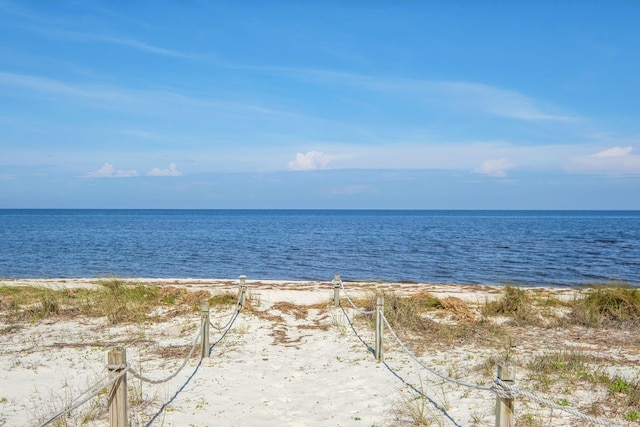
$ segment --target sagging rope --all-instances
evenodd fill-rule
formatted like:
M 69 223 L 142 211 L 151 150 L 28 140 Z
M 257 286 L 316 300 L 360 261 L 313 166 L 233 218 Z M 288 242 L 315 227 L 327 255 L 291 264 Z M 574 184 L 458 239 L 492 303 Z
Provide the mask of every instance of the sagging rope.
M 189 352 L 185 358 L 182 363 L 172 374 L 165 378 L 161 379 L 152 379 L 143 375 L 135 370 L 129 366 L 128 369 L 131 374 L 136 378 L 144 382 L 152 384 L 160 384 L 168 381 L 176 377 L 182 370 L 186 365 L 191 357 L 194 351 L 197 346 L 199 339 L 202 333 L 202 329 L 199 327 L 198 332 L 194 338 L 192 346 Z
M 361 314 L 365 315 L 369 315 L 375 313 L 375 309 L 370 311 L 364 310 L 358 307 L 352 300 L 347 292 L 341 279 L 339 279 L 334 283 L 339 283 L 339 285 L 343 292 L 347 300 L 354 310 L 355 310 Z
M 414 355 L 400 339 L 383 314 L 382 318 L 384 322 L 391 334 L 406 353 L 417 363 L 422 367 L 433 374 L 445 380 L 456 384 L 462 386 L 479 390 L 490 391 L 499 396 L 505 398 L 512 398 L 521 395 L 544 405 L 550 408 L 560 410 L 597 425 L 609 427 L 621 427 L 620 425 L 601 420 L 582 413 L 575 408 L 559 405 L 547 399 L 538 396 L 507 383 L 498 378 L 494 380 L 495 386 L 483 386 L 462 381 L 449 377 L 429 367 Z
M 389 323 L 387 319 L 383 313 L 382 319 L 389 330 L 391 334 L 406 353 L 419 365 L 423 368 L 435 375 L 445 380 L 456 384 L 462 386 L 479 390 L 488 391 L 492 391 L 492 387 L 488 386 L 483 386 L 475 384 L 469 383 L 463 381 L 457 380 L 439 372 L 429 367 L 423 362 L 414 354 L 407 347 L 400 339 Z
M 226 324 L 223 326 L 219 326 L 215 325 L 210 321 L 209 320 L 209 325 L 213 328 L 219 331 L 223 331 L 226 330 L 231 327 L 232 323 L 234 322 L 237 315 L 242 307 L 241 294 L 242 296 L 242 290 L 240 290 L 238 295 L 236 304 L 235 304 L 233 309 L 233 313 Z
M 202 359 L 200 359 L 193 372 L 181 386 L 168 401 L 163 404 L 160 408 L 149 421 L 145 425 L 145 427 L 150 427 L 153 423 L 164 411 L 167 406 L 171 404 L 190 382 L 198 371 L 202 363 Z M 221 336 L 221 337 L 212 344 L 210 346 L 208 352 L 209 357 L 213 349 L 218 343 L 220 343 L 231 329 L 237 318 L 239 314 L 239 309 L 234 314 L 231 319 L 228 323 L 228 327 Z
M 438 410 L 457 427 L 461 427 L 448 413 L 445 408 L 440 405 L 435 401 L 425 394 L 422 391 L 412 384 L 408 382 L 394 370 L 385 362 L 383 361 L 383 365 L 395 376 L 406 385 L 412 389 L 416 393 L 424 398 Z M 341 309 L 351 328 L 355 335 L 367 348 L 367 350 L 375 356 L 375 350 L 367 344 L 355 328 L 354 324 L 347 313 L 344 307 L 340 306 Z

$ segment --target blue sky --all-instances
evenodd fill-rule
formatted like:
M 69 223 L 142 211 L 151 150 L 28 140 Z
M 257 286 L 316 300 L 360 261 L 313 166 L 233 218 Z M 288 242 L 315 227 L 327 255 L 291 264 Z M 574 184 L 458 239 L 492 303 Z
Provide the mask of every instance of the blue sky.
M 560 209 L 640 209 L 640 48 L 640 2 L 368 1 L 270 1 L 206 2 L 8 1 L 0 0 L 0 208 L 207 208 Z

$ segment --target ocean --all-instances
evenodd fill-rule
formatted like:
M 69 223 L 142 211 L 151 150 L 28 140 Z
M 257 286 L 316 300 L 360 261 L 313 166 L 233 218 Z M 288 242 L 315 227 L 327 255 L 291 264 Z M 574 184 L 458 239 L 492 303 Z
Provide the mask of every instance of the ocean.
M 640 211 L 422 211 L 326 210 L 60 210 L 2 209 L 0 213 L 0 278 L 150 277 L 155 278 L 235 278 L 243 274 L 252 279 L 309 280 L 330 281 L 336 271 L 346 280 L 456 283 L 464 284 L 573 285 L 620 282 L 640 287 Z

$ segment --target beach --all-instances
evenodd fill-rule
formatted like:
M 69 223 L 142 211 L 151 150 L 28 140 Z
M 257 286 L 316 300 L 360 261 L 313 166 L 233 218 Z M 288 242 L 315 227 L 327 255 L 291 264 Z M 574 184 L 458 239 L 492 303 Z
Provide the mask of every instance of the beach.
M 415 425 L 418 416 L 435 425 L 494 426 L 496 395 L 491 389 L 498 364 L 506 361 L 515 365 L 517 386 L 549 400 L 620 425 L 637 425 L 632 412 L 639 409 L 628 391 L 614 390 L 604 381 L 595 381 L 597 375 L 637 388 L 640 375 L 640 344 L 635 329 L 544 324 L 544 316 L 563 316 L 564 307 L 550 304 L 539 325 L 517 323 L 507 315 L 488 318 L 481 308 L 504 297 L 503 286 L 400 283 L 343 283 L 339 308 L 333 306 L 334 286 L 331 282 L 247 281 L 246 304 L 237 311 L 237 304 L 211 305 L 210 354 L 201 360 L 198 333 L 201 326 L 200 310 L 178 313 L 170 307 L 158 307 L 148 314 L 153 320 L 112 324 L 105 319 L 60 311 L 59 315 L 17 322 L 4 304 L 0 323 L 0 425 L 37 425 L 75 401 L 83 392 L 106 376 L 107 352 L 114 347 L 124 347 L 130 368 L 148 378 L 163 379 L 178 369 L 194 344 L 195 349 L 182 370 L 171 380 L 155 385 L 127 375 L 129 415 L 132 425 L 195 426 L 308 426 L 312 425 L 355 426 Z M 370 349 L 374 342 L 373 319 L 358 313 L 347 296 L 357 305 L 376 293 L 407 296 L 428 294 L 444 303 L 427 313 L 431 321 L 442 326 L 465 324 L 465 334 L 444 336 L 441 329 L 426 329 L 415 335 L 397 329 L 399 343 L 387 327 L 383 337 L 384 361 L 380 363 Z M 519 425 L 589 425 L 581 419 L 518 395 L 516 399 L 516 415 Z M 238 294 L 239 280 L 177 279 L 129 279 L 125 281 L 151 287 L 171 287 L 213 295 Z M 50 425 L 108 425 L 106 388 L 79 407 Z M 17 288 L 94 289 L 102 286 L 97 279 L 50 279 L 46 280 L 0 280 L 0 286 Z M 570 376 L 562 366 L 547 375 L 540 356 L 562 354 L 584 357 L 583 372 Z M 531 288 L 524 291 L 535 297 L 536 305 L 542 307 L 541 301 L 575 301 L 586 288 Z M 225 332 L 214 328 L 226 323 L 238 314 Z M 442 376 L 435 375 L 416 362 L 412 355 Z M 457 384 L 447 378 L 478 386 L 470 387 Z

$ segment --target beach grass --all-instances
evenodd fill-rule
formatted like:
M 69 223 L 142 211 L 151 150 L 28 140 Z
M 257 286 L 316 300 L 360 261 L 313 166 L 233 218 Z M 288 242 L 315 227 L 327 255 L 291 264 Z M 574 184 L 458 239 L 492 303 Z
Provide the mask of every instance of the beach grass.
M 167 314 L 176 315 L 198 311 L 203 302 L 208 302 L 212 307 L 234 305 L 237 301 L 237 295 L 226 292 L 214 293 L 200 290 L 192 291 L 171 286 L 158 286 L 117 279 L 97 281 L 98 287 L 91 289 L 78 288 L 72 289 L 55 289 L 39 286 L 0 286 L 0 310 L 10 319 L 15 321 L 26 320 L 37 320 L 57 316 L 83 315 L 89 317 L 106 317 L 109 324 L 132 323 L 160 320 L 160 315 L 151 313 L 163 307 L 165 318 Z

